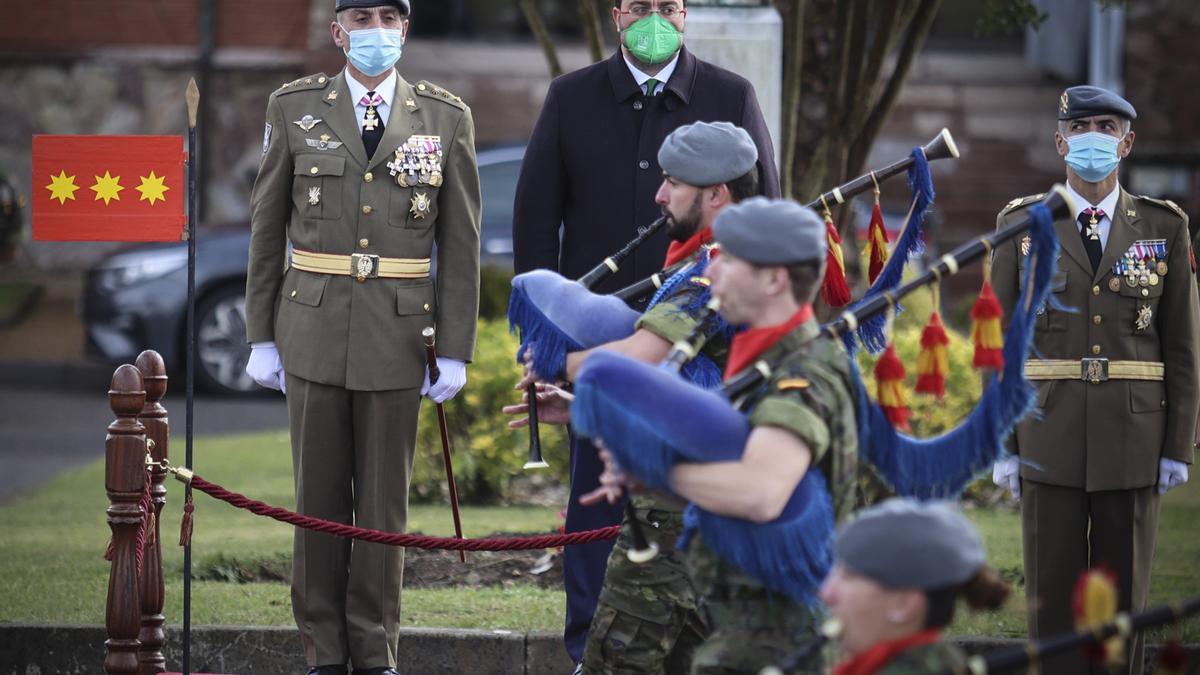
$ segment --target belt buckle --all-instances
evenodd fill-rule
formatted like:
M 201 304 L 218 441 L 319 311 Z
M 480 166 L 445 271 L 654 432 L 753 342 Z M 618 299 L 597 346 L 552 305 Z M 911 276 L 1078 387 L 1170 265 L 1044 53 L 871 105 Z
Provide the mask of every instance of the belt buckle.
M 1096 384 L 1109 380 L 1109 358 L 1083 358 L 1081 361 L 1081 380 L 1088 383 Z
M 351 254 L 351 261 L 352 273 L 357 280 L 361 282 L 369 278 L 377 278 L 379 273 L 379 256 L 374 254 Z

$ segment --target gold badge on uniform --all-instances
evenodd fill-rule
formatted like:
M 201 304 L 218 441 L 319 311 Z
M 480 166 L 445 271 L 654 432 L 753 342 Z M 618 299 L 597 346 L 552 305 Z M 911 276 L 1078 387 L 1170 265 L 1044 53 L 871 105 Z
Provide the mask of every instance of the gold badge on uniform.
M 411 187 L 425 185 L 436 188 L 441 186 L 444 179 L 442 171 L 443 151 L 440 136 L 434 135 L 412 135 L 405 142 L 394 150 L 394 158 L 385 165 L 400 187 Z
M 331 137 L 327 134 L 322 134 L 319 139 L 314 139 L 306 138 L 305 140 L 308 147 L 312 147 L 323 151 L 329 149 L 335 149 L 341 146 L 343 142 L 331 140 Z
M 316 125 L 321 123 L 323 120 L 316 118 L 310 114 L 306 114 L 299 120 L 292 122 L 304 131 L 307 132 L 311 131 Z
M 1108 284 L 1110 291 L 1115 292 L 1119 292 L 1121 284 L 1120 278 L 1116 277 L 1110 277 Z
M 1166 261 L 1159 260 L 1156 265 L 1156 271 L 1159 276 L 1165 276 L 1168 271 L 1168 265 Z
M 308 200 L 309 204 L 314 206 L 319 205 L 321 196 L 321 189 L 319 186 L 310 187 L 308 194 Z
M 1152 308 L 1148 305 L 1142 305 L 1138 310 L 1135 326 L 1136 332 L 1141 333 L 1147 331 L 1151 324 L 1153 315 Z
M 326 98 L 330 101 L 335 101 L 338 96 L 338 90 L 335 89 L 330 91 Z
M 417 192 L 411 199 L 410 213 L 417 219 L 423 219 L 431 212 L 431 201 L 425 192 Z

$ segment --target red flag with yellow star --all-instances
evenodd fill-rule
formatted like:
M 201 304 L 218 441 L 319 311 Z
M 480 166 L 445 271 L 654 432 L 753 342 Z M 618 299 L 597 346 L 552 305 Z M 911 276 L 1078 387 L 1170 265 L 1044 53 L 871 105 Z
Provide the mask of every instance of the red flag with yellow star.
M 45 241 L 180 241 L 185 224 L 186 189 L 184 165 L 186 157 L 182 138 L 174 136 L 90 136 L 38 135 L 33 138 L 33 185 L 32 211 L 33 239 Z

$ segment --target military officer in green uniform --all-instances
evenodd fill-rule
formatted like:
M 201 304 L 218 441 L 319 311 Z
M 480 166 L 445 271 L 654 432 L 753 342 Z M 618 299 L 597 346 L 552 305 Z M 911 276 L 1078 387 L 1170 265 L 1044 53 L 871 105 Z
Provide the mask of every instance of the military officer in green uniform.
M 709 260 L 712 222 L 726 207 L 758 194 L 757 149 L 749 133 L 734 124 L 697 122 L 679 127 L 664 140 L 657 157 L 665 175 L 655 198 L 666 216 L 668 235 L 672 241 L 664 267 L 686 260 L 690 265 L 673 278 L 638 320 L 631 337 L 596 348 L 623 353 L 647 363 L 660 363 L 675 343 L 688 337 L 704 316 L 709 284 L 703 273 Z M 630 523 L 626 522 L 609 558 L 598 606 L 589 632 L 581 667 L 583 673 L 642 673 L 686 671 L 696 647 L 705 639 L 708 630 L 697 608 L 697 598 L 684 564 L 684 554 L 674 548 L 683 528 L 681 503 L 663 495 L 632 495 L 634 510 L 648 539 L 657 545 L 660 554 L 646 563 L 629 560 L 633 539 Z M 704 330 L 701 343 L 694 345 L 717 369 L 724 366 L 728 351 L 728 331 L 710 319 L 711 328 Z M 563 423 L 569 421 L 565 406 L 570 396 L 543 384 L 538 419 Z M 568 353 L 565 372 L 571 380 L 593 350 Z M 505 407 L 509 414 L 527 414 L 527 405 Z M 533 375 L 517 385 L 522 390 L 533 381 Z
M 714 238 L 721 250 L 707 270 L 722 315 L 728 323 L 748 327 L 733 338 L 725 372 L 728 380 L 751 368 L 770 372 L 764 383 L 733 403 L 748 416 L 752 429 L 739 462 L 679 463 L 670 470 L 671 492 L 714 514 L 760 523 L 776 520 L 808 470 L 819 469 L 827 481 L 837 517 L 846 517 L 854 503 L 857 462 L 857 433 L 849 357 L 839 340 L 822 335 L 811 305 L 820 287 L 827 253 L 824 223 L 816 213 L 793 202 L 754 198 L 726 208 L 713 223 Z M 697 533 L 688 545 L 688 567 L 713 632 L 693 656 L 691 673 L 758 673 L 813 637 L 821 620 L 819 609 L 794 602 L 717 555 Z M 616 493 L 626 480 L 607 451 L 601 489 Z M 823 673 L 819 654 L 788 672 Z
M 246 298 L 247 332 L 254 349 L 246 370 L 262 385 L 285 390 L 289 409 L 297 508 L 299 513 L 386 531 L 403 532 L 421 395 L 443 402 L 462 388 L 474 347 L 478 303 L 480 198 L 471 110 L 455 95 L 429 82 L 409 83 L 394 70 L 409 26 L 410 0 L 336 0 L 332 40 L 347 56 L 346 69 L 332 77 L 317 73 L 288 83 L 269 96 L 261 165 L 251 198 L 251 241 Z M 291 600 L 311 673 L 344 674 L 351 662 L 355 673 L 395 673 L 404 549 L 350 541 L 296 529 Z M 441 376 L 435 384 L 428 381 L 421 332 L 436 325 Z M 438 251 L 436 283 L 430 276 L 433 245 Z
M 1132 150 L 1134 107 L 1118 95 L 1098 87 L 1078 86 L 1064 90 L 1057 102 L 1056 148 L 1066 163 L 1067 189 L 1075 201 L 1075 219 L 1055 223 L 1062 253 L 1053 287 L 1055 302 L 1038 311 L 1033 352 L 1025 367 L 1026 376 L 1037 384 L 1040 414 L 1019 424 L 1011 449 L 1015 455 L 996 464 L 992 478 L 1021 499 L 1024 557 L 1030 638 L 1044 637 L 1073 629 L 1071 593 L 1080 572 L 1103 563 L 1116 573 L 1121 611 L 1138 611 L 1146 605 L 1161 494 L 1187 480 L 1200 399 L 1200 321 L 1186 215 L 1173 203 L 1131 194 L 1118 183 L 1118 164 Z M 997 296 L 1005 308 L 1015 305 L 1029 239 L 1018 239 L 995 250 L 993 279 Z M 1045 663 L 1045 672 L 1084 673 L 1090 669 L 1080 653 Z M 1014 199 L 998 216 L 999 227 L 1014 221 L 1042 195 Z M 1139 634 L 1129 655 L 1129 673 L 1142 673 L 1142 638 Z
M 940 675 L 953 672 L 967 672 L 966 657 L 958 647 L 942 640 L 941 630 L 952 622 L 959 596 L 974 610 L 1000 608 L 1010 589 L 987 565 L 983 545 L 975 528 L 955 507 L 943 502 L 923 503 L 907 499 L 891 499 L 861 512 L 840 531 L 834 545 L 838 561 L 821 588 L 820 595 L 837 627 L 833 630 L 846 657 L 833 670 L 834 675 Z

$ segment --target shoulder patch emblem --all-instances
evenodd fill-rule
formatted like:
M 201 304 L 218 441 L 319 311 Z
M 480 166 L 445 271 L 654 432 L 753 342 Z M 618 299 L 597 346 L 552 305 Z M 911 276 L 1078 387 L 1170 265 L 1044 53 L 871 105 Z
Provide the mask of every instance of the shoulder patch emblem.
M 778 384 L 779 391 L 802 390 L 809 388 L 811 384 L 808 379 L 801 377 L 794 378 L 789 378 L 781 380 Z
M 264 155 L 265 155 L 269 147 L 272 131 L 272 126 L 270 123 L 266 123 L 264 133 L 263 143 L 263 147 L 262 151 Z
M 462 109 L 466 109 L 466 105 L 461 98 L 455 95 L 443 88 L 427 81 L 422 80 L 416 85 L 415 89 L 419 95 L 438 100 Z

